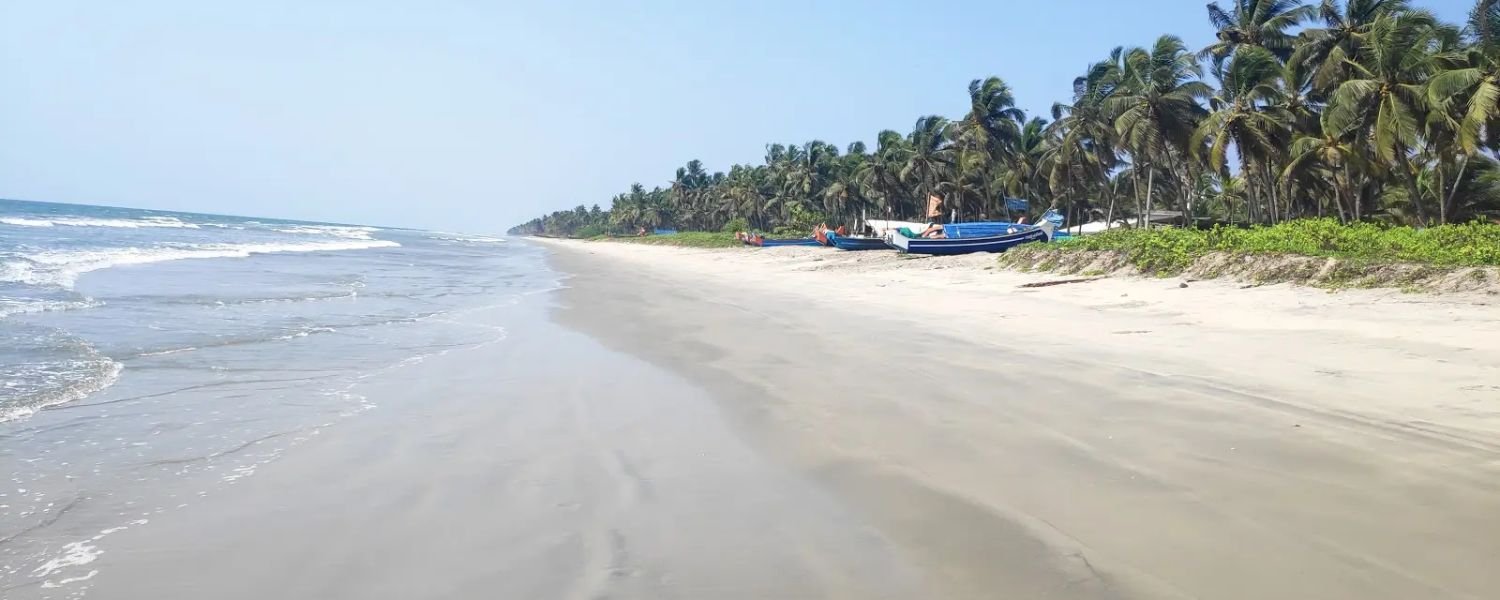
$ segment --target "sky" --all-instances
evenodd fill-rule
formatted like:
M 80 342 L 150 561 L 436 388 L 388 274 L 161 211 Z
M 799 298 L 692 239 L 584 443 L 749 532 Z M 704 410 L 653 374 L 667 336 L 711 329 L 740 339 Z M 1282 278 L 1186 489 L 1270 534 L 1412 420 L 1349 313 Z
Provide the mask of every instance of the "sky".
M 696 157 L 712 171 L 762 160 L 766 143 L 866 141 L 884 128 L 906 132 L 921 115 L 962 116 L 969 80 L 998 74 L 1012 84 L 1021 108 L 1044 117 L 1053 102 L 1068 99 L 1072 79 L 1116 46 L 1146 46 L 1163 33 L 1177 34 L 1196 50 L 1213 39 L 1202 0 L 1049 0 L 1042 2 L 978 0 L 795 2 L 781 0 L 594 2 L 260 0 L 256 2 L 0 0 L 0 197 L 477 232 L 498 232 L 548 211 L 609 201 L 633 182 L 664 186 L 678 166 Z M 1472 3 L 1467 0 L 1416 0 L 1449 21 L 1461 20 Z

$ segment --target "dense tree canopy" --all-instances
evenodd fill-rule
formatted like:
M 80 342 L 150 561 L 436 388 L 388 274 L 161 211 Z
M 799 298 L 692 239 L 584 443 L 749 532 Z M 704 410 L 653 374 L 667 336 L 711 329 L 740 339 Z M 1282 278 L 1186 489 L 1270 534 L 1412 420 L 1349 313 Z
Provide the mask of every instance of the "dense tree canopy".
M 1116 47 L 1074 80 L 1073 97 L 1053 106 L 1050 122 L 1016 108 L 1013 91 L 999 76 L 973 80 L 968 87 L 970 110 L 952 119 L 933 114 L 916 119 L 910 132 L 880 131 L 872 149 L 859 141 L 844 148 L 822 141 L 767 145 L 763 163 L 710 173 L 699 160 L 688 161 L 666 184 L 648 190 L 638 183 L 612 199 L 608 210 L 578 206 L 515 227 L 513 233 L 585 236 L 667 227 L 700 230 L 728 228 L 803 229 L 818 223 L 856 225 L 861 217 L 925 219 L 929 198 L 940 198 L 945 214 L 973 220 L 1015 218 L 1011 197 L 1029 199 L 1029 213 L 1057 207 L 1076 221 L 1128 217 L 1140 226 L 1163 221 L 1164 210 L 1181 222 L 1273 223 L 1308 216 L 1419 225 L 1500 217 L 1500 2 L 1479 0 L 1465 24 L 1447 24 L 1408 0 L 1222 0 L 1208 5 L 1208 20 L 1218 33 L 1208 48 L 1190 49 L 1177 36 L 1163 35 L 1146 47 Z

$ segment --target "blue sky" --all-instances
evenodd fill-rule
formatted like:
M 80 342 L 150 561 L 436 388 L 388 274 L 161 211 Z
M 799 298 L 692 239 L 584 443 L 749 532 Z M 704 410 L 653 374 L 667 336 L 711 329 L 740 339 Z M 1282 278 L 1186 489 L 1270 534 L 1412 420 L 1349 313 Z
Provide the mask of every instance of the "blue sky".
M 632 182 L 662 185 L 681 163 L 696 157 L 717 171 L 735 162 L 759 162 L 768 142 L 872 140 L 879 129 L 908 130 L 920 114 L 961 115 L 968 80 L 994 74 L 1009 80 L 1023 108 L 1043 116 L 1053 101 L 1067 98 L 1072 78 L 1116 45 L 1146 45 L 1161 33 L 1175 33 L 1196 49 L 1213 39 L 1202 0 L 1104 0 L 879 2 L 697 2 L 265 1 L 240 3 L 166 0 L 125 2 L 51 0 L 3 3 L 0 20 L 0 197 L 492 232 L 550 210 L 607 201 Z M 1448 20 L 1461 20 L 1471 3 L 1466 0 L 1417 0 Z

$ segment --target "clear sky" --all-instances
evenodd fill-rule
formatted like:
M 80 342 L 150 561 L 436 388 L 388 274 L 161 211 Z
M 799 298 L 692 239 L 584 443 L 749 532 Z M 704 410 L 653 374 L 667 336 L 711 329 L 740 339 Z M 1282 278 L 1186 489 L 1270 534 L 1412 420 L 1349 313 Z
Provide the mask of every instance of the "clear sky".
M 1147 45 L 1160 33 L 1178 34 L 1195 50 L 1213 39 L 1202 0 L 911 1 L 557 2 L 262 0 L 256 2 L 8 0 L 0 3 L 0 197 L 487 232 L 499 231 L 549 210 L 607 201 L 630 184 L 663 185 L 683 162 L 698 157 L 712 170 L 761 159 L 766 143 L 872 141 L 878 129 L 908 130 L 920 114 L 962 115 L 968 80 L 994 74 L 1012 83 L 1022 107 L 1043 117 L 1053 101 L 1067 99 L 1072 78 L 1116 45 Z M 1459 21 L 1471 4 L 1468 0 L 1416 0 L 1448 20 Z

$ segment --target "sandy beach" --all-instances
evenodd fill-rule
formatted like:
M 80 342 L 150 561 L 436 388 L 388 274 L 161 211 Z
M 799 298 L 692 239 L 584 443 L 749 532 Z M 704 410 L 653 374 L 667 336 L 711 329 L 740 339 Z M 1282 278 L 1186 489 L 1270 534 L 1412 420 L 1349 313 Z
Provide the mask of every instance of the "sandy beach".
M 570 274 L 560 321 L 679 374 L 710 391 L 736 432 L 781 465 L 808 475 L 889 545 L 917 574 L 922 598 L 1488 598 L 1500 587 L 1500 520 L 1500 322 L 1493 295 L 1426 296 L 1389 291 L 1330 292 L 1284 286 L 1249 288 L 1236 282 L 1114 278 L 1043 287 L 1023 286 L 1061 278 L 993 269 L 994 257 L 902 258 L 889 253 L 839 253 L 819 249 L 697 250 L 610 243 L 552 242 L 557 267 Z

